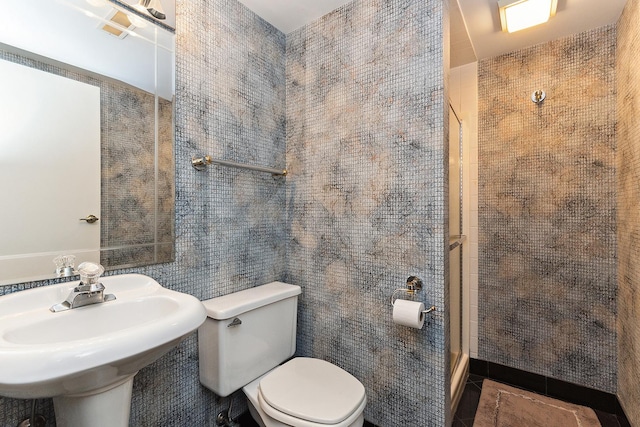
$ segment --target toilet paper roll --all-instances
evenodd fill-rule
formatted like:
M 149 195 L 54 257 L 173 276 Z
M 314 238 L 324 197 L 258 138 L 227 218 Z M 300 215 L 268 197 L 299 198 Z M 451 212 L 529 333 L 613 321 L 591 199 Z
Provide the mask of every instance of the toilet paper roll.
M 424 323 L 424 314 L 421 312 L 425 310 L 425 307 L 423 303 L 399 299 L 394 302 L 393 309 L 393 319 L 394 323 L 414 328 L 421 329 Z

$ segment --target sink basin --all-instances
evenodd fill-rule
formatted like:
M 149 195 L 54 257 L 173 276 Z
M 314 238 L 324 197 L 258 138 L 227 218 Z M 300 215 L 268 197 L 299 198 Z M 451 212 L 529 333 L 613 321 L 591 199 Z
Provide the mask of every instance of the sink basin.
M 79 282 L 71 282 L 28 290 L 0 297 L 0 395 L 15 398 L 35 398 L 97 394 L 131 380 L 138 370 L 159 358 L 200 326 L 206 318 L 206 313 L 200 301 L 192 296 L 166 289 L 150 277 L 137 274 L 126 274 L 100 278 L 107 292 L 116 296 L 115 300 L 55 313 L 48 310 L 51 306 L 62 301 Z

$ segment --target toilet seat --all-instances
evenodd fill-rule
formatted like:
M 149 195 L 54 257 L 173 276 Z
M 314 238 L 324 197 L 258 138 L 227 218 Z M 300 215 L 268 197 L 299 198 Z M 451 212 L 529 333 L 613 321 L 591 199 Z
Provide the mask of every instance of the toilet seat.
M 344 427 L 349 426 L 360 416 L 366 404 L 366 397 L 363 385 L 353 375 L 330 363 L 319 359 L 296 357 L 260 378 L 258 390 L 258 399 L 262 410 L 271 417 L 286 424 L 301 427 L 318 427 L 323 426 Z

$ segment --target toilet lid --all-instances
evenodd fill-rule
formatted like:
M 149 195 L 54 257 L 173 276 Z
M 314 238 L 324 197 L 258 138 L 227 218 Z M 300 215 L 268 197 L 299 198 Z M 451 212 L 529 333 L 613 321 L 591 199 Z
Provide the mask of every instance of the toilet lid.
M 342 369 L 328 362 L 319 359 L 301 358 L 295 358 L 275 369 L 260 381 L 260 392 L 263 398 L 271 407 L 291 416 L 301 419 L 322 424 L 337 424 L 349 417 L 361 404 L 365 397 L 364 386 L 354 377 Z

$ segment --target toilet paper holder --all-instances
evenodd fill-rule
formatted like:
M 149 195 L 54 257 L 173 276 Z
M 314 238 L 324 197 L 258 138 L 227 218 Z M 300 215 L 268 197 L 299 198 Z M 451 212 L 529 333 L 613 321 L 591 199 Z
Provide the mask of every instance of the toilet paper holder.
M 405 288 L 399 288 L 395 290 L 392 294 L 391 299 L 391 305 L 393 306 L 395 301 L 394 296 L 399 292 L 404 292 L 409 295 L 413 296 L 419 291 L 423 289 L 423 283 L 421 279 L 416 276 L 409 276 L 407 279 Z M 424 314 L 430 313 L 436 311 L 436 306 L 433 305 L 421 312 Z

